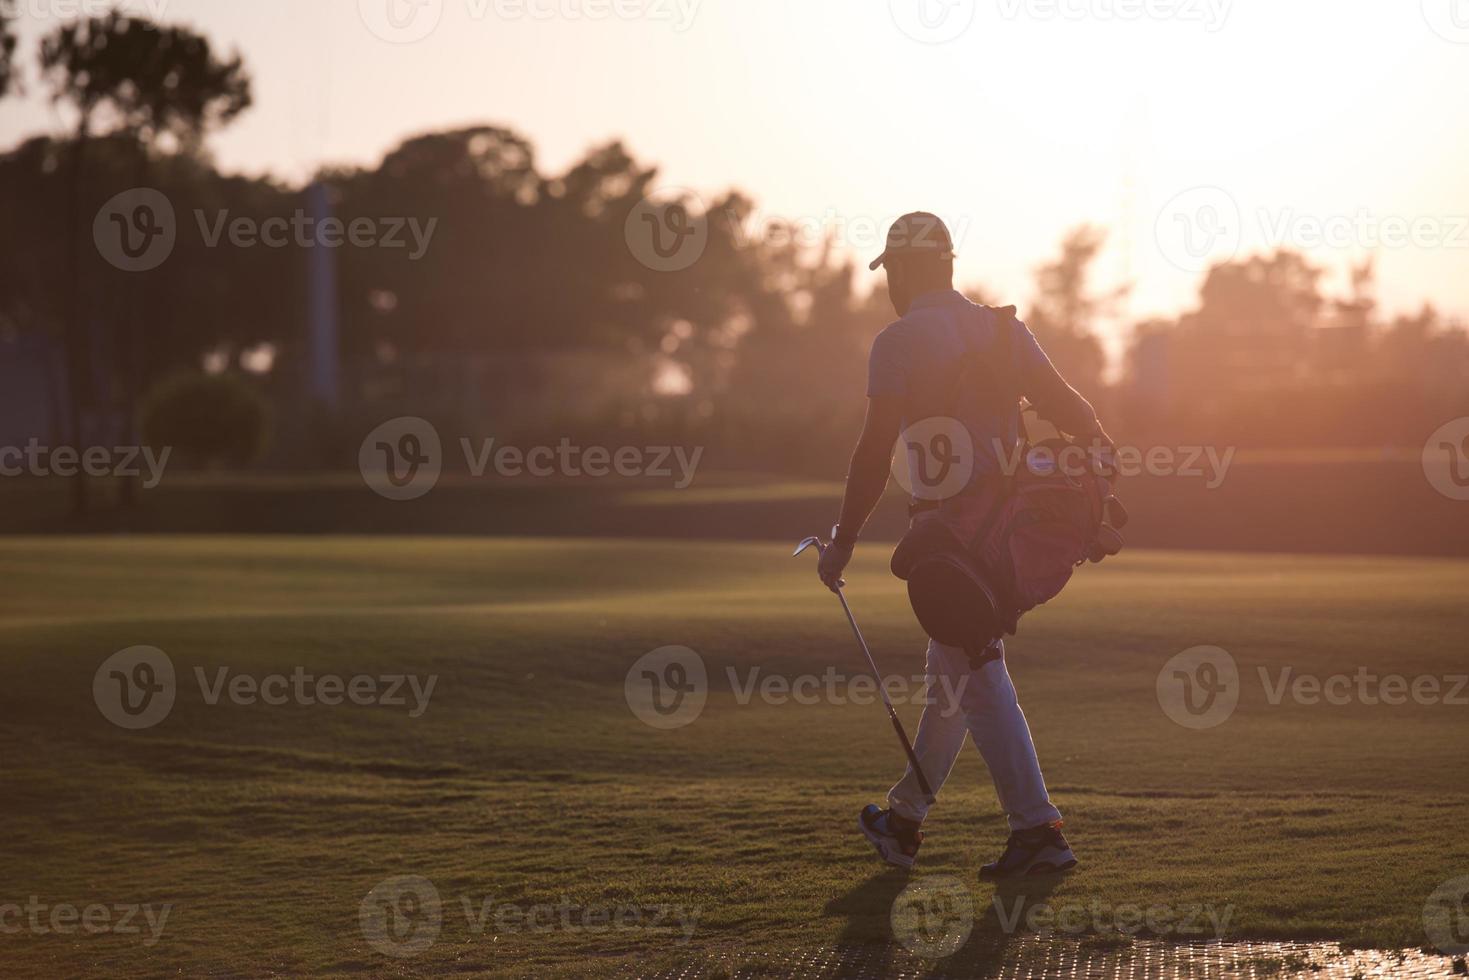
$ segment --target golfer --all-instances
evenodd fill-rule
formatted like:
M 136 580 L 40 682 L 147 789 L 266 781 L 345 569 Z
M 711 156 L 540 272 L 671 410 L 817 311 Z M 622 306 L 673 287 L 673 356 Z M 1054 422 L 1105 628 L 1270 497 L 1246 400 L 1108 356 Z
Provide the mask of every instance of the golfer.
M 840 517 L 832 545 L 823 552 L 817 569 L 825 586 L 838 587 L 864 524 L 886 489 L 895 444 L 905 427 L 929 418 L 952 419 L 957 410 L 942 403 L 943 393 L 954 391 L 965 352 L 988 349 L 999 329 L 1009 329 L 1017 392 L 1035 406 L 1039 414 L 1073 437 L 1099 438 L 1110 444 L 1090 404 L 1062 379 L 1025 325 L 970 301 L 953 288 L 953 244 L 948 230 L 936 215 L 920 212 L 902 216 L 889 229 L 885 250 L 869 267 L 885 269 L 890 300 L 899 318 L 876 336 L 870 354 L 866 420 L 851 460 Z M 926 665 L 930 694 L 917 730 L 915 753 L 936 794 L 942 787 L 968 733 L 988 766 L 1011 832 L 1001 857 L 981 869 L 981 877 L 999 878 L 1071 869 L 1078 862 L 1061 829 L 1061 815 L 1049 797 L 1035 749 L 1000 647 L 998 655 L 971 661 L 964 650 L 929 641 Z M 887 809 L 868 804 L 859 817 L 860 828 L 886 862 L 909 869 L 915 864 L 928 804 L 911 767 L 887 795 Z M 973 480 L 998 479 L 1002 454 L 1013 450 L 1019 438 L 1019 403 L 988 418 L 963 418 L 973 449 Z M 916 522 L 932 516 L 916 502 L 910 509 Z

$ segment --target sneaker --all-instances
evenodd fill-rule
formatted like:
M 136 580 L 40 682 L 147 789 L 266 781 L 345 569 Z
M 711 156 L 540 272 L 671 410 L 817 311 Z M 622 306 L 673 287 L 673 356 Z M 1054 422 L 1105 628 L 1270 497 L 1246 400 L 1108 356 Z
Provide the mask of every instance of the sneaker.
M 982 867 L 979 874 L 982 879 L 997 879 L 1053 873 L 1070 869 L 1079 863 L 1061 831 L 1061 821 L 1010 833 L 1004 853 L 998 860 Z
M 859 828 L 887 863 L 907 869 L 914 867 L 918 850 L 925 836 L 917 824 L 870 803 L 859 813 Z

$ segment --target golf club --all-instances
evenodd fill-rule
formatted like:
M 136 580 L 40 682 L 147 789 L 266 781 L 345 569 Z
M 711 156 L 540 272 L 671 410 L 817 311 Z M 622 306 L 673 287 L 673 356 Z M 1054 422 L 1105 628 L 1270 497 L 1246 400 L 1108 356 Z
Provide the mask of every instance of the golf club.
M 893 726 L 902 744 L 908 760 L 928 804 L 934 805 L 935 796 L 923 772 L 910 741 L 887 693 L 882 676 L 839 584 L 835 590 L 849 623 L 877 681 L 879 692 Z M 828 545 L 814 535 L 801 540 L 792 556 L 799 555 L 808 548 L 814 546 L 820 556 Z

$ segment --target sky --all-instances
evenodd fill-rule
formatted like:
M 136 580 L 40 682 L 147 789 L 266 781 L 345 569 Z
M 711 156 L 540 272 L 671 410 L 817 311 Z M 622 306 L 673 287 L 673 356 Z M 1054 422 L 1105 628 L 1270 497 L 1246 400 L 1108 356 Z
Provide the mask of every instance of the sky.
M 28 93 L 0 104 L 0 146 L 67 124 L 34 78 L 33 40 L 75 14 L 117 7 L 200 29 L 222 48 L 241 51 L 254 78 L 255 106 L 210 142 L 225 169 L 301 178 L 323 163 L 373 163 L 406 135 L 484 122 L 507 125 L 533 141 L 542 173 L 560 172 L 597 144 L 621 138 L 639 160 L 660 165 L 659 186 L 688 188 L 706 200 L 732 187 L 752 195 L 760 209 L 747 235 L 777 216 L 830 232 L 858 258 L 876 254 L 886 222 L 906 210 L 931 209 L 947 219 L 957 240 L 959 276 L 1004 302 L 1028 302 L 1036 266 L 1056 254 L 1067 229 L 1088 222 L 1109 232 L 1094 272 L 1098 289 L 1131 283 L 1128 298 L 1105 328 L 1114 352 L 1132 321 L 1189 308 L 1208 262 L 1287 244 L 1329 269 L 1328 287 L 1344 291 L 1349 263 L 1374 256 L 1384 308 L 1408 312 L 1427 300 L 1452 315 L 1469 317 L 1469 138 L 1460 101 L 1469 89 L 1469 0 L 1400 0 L 1346 4 L 1324 0 L 126 0 L 7 0 L 19 10 Z

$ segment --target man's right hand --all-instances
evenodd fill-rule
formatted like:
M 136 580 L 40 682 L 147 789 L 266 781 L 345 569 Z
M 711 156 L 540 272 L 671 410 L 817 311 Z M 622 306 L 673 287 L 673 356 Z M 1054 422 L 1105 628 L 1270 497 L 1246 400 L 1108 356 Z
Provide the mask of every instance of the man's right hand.
M 853 547 L 849 545 L 839 545 L 834 541 L 822 551 L 817 568 L 819 576 L 824 585 L 834 592 L 845 584 L 842 573 L 851 560 L 853 553 Z

